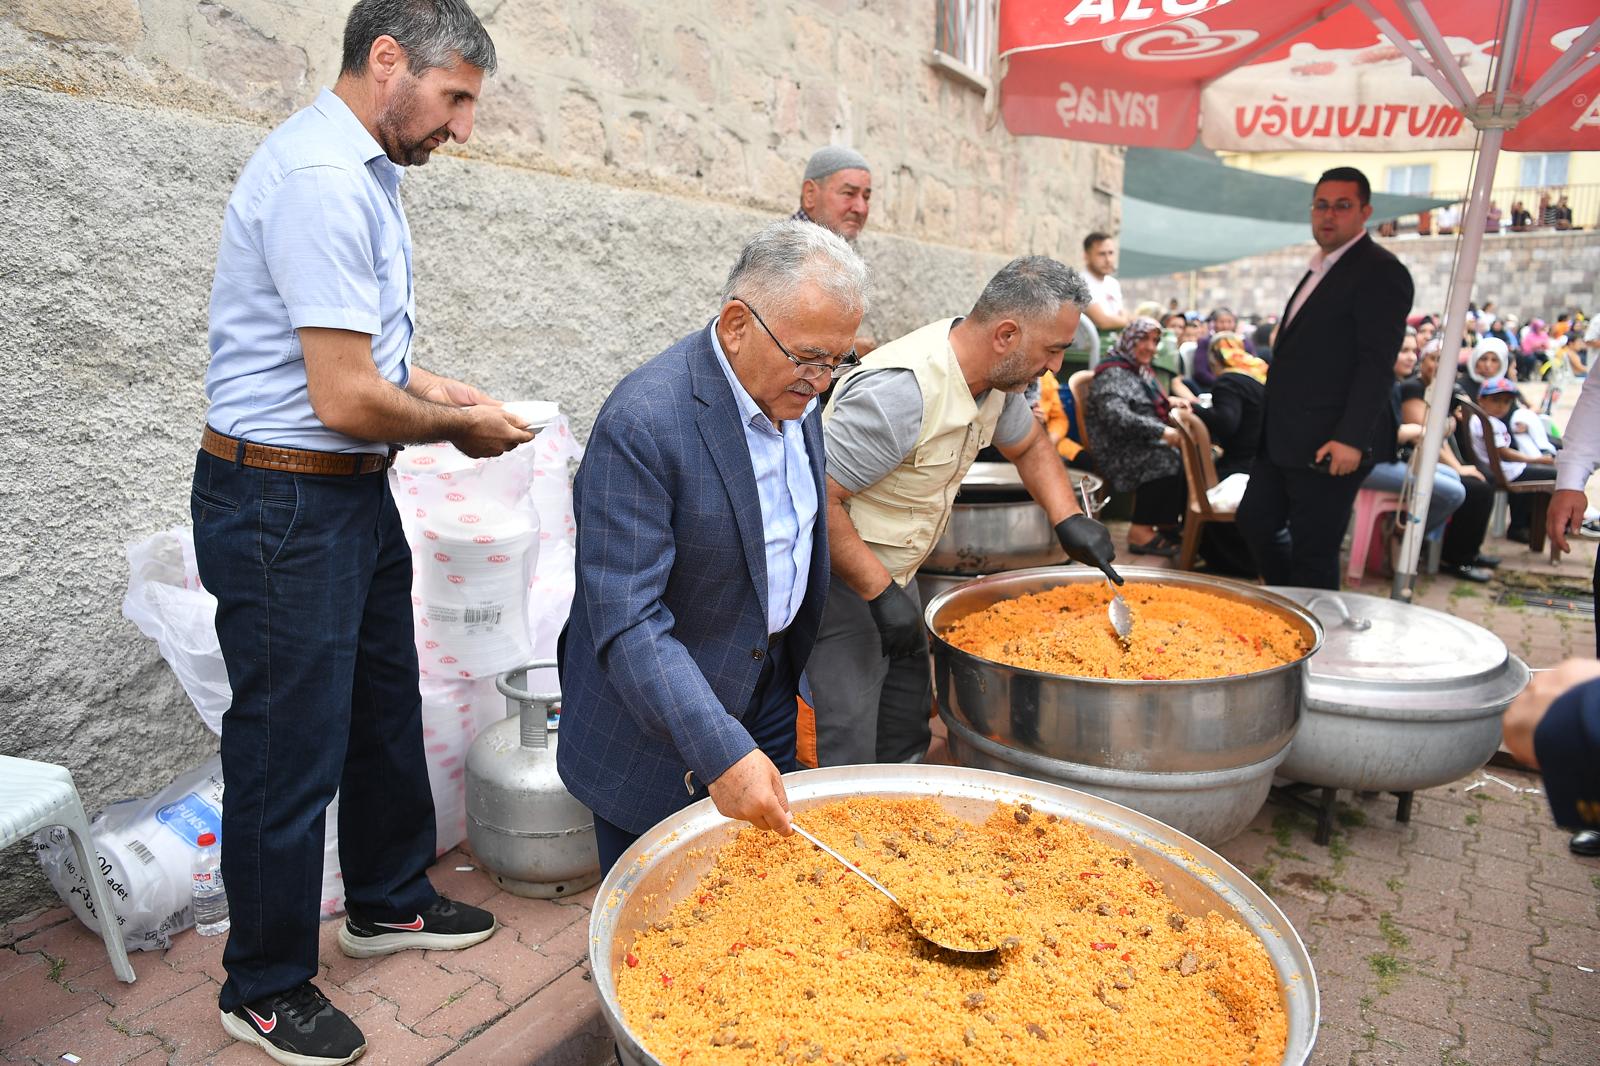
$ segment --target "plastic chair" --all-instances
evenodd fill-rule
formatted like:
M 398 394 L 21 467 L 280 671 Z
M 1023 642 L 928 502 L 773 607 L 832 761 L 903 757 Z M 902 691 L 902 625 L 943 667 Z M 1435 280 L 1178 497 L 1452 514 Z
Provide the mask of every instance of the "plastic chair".
M 1095 376 L 1093 370 L 1083 370 L 1072 373 L 1067 380 L 1067 386 L 1074 402 L 1081 440 L 1084 447 L 1092 452 L 1093 446 L 1087 427 L 1087 399 L 1090 384 Z
M 1206 492 L 1218 484 L 1208 427 L 1191 411 L 1173 409 L 1168 418 L 1179 431 L 1181 452 L 1188 491 L 1188 501 L 1181 546 L 1176 565 L 1180 570 L 1192 570 L 1195 563 L 1204 526 L 1209 523 L 1236 521 L 1235 512 L 1215 510 Z
M 10 846 L 45 827 L 59 825 L 67 829 L 80 870 L 84 871 L 94 914 L 98 917 L 101 934 L 117 978 L 131 984 L 136 978 L 117 927 L 115 910 L 104 880 L 99 875 L 87 818 L 70 772 L 59 765 L 0 755 L 0 847 Z
M 1373 549 L 1383 550 L 1382 538 L 1374 538 L 1373 534 L 1379 520 L 1385 514 L 1398 512 L 1400 505 L 1399 494 L 1372 489 L 1362 489 L 1358 492 L 1355 505 L 1349 559 L 1347 567 L 1347 577 L 1352 584 L 1360 581 L 1370 560 L 1369 556 Z

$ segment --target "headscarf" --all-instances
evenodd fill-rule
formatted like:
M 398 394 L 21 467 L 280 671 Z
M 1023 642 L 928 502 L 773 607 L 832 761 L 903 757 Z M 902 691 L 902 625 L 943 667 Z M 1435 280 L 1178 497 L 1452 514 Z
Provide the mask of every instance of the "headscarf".
M 1156 416 L 1165 423 L 1171 406 L 1150 365 L 1140 365 L 1134 357 L 1134 348 L 1147 336 L 1160 337 L 1162 332 L 1160 324 L 1152 318 L 1141 316 L 1133 319 L 1123 330 L 1112 350 L 1096 365 L 1094 372 L 1096 376 L 1113 369 L 1132 371 L 1137 376 L 1155 408 Z
M 1237 333 L 1232 331 L 1225 331 L 1212 336 L 1208 353 L 1217 353 L 1224 365 L 1223 373 L 1241 373 L 1251 377 L 1260 383 L 1265 383 L 1268 367 L 1266 362 L 1246 351 L 1244 339 Z
M 1490 378 L 1504 375 L 1507 371 L 1508 361 L 1508 346 L 1498 337 L 1486 336 L 1478 341 L 1472 352 L 1471 360 L 1468 364 L 1468 372 L 1472 380 L 1480 383 Z M 1499 363 L 1498 367 L 1487 375 L 1480 375 L 1477 370 L 1477 360 L 1486 354 L 1491 354 L 1497 358 Z

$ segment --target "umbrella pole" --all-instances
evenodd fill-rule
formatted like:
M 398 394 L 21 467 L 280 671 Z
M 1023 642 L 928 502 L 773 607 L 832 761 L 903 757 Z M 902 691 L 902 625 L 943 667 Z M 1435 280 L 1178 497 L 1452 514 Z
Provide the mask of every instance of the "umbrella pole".
M 1392 598 L 1411 601 L 1423 539 L 1425 518 L 1432 495 L 1434 476 L 1449 414 L 1465 323 L 1465 317 L 1485 233 L 1487 209 L 1505 129 L 1495 126 L 1483 131 L 1475 164 L 1473 185 L 1462 223 L 1460 241 L 1448 292 L 1439 368 L 1428 395 L 1428 411 L 1424 435 L 1414 454 L 1408 494 L 1402 498 L 1403 512 L 1409 516 L 1393 581 Z

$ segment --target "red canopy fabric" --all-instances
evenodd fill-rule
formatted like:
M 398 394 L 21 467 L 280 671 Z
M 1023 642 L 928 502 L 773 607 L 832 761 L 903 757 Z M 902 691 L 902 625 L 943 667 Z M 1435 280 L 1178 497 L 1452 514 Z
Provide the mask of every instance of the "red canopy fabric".
M 998 50 L 1005 64 L 1000 89 L 1000 112 L 1010 132 L 1132 146 L 1183 149 L 1200 137 L 1212 149 L 1247 151 L 1412 150 L 1420 148 L 1471 148 L 1477 131 L 1373 21 L 1376 14 L 1416 43 L 1420 33 L 1400 0 L 1314 2 L 1310 0 L 1001 0 Z M 1517 151 L 1600 150 L 1600 68 L 1593 67 L 1507 133 L 1504 148 Z M 1587 32 L 1598 10 L 1595 0 L 1540 0 L 1510 45 L 1516 72 L 1509 83 L 1508 118 L 1520 97 Z M 1474 95 L 1488 88 L 1503 10 L 1500 0 L 1426 0 L 1433 22 Z

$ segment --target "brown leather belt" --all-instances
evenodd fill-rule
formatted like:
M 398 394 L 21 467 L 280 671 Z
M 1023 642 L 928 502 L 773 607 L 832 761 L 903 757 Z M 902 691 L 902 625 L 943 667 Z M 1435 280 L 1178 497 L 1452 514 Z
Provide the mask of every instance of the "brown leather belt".
M 396 449 L 391 449 L 387 454 L 369 453 L 336 453 L 313 450 L 264 445 L 229 437 L 206 426 L 202 436 L 201 449 L 217 458 L 251 467 L 303 474 L 343 476 L 370 474 L 387 469 L 392 463 Z

